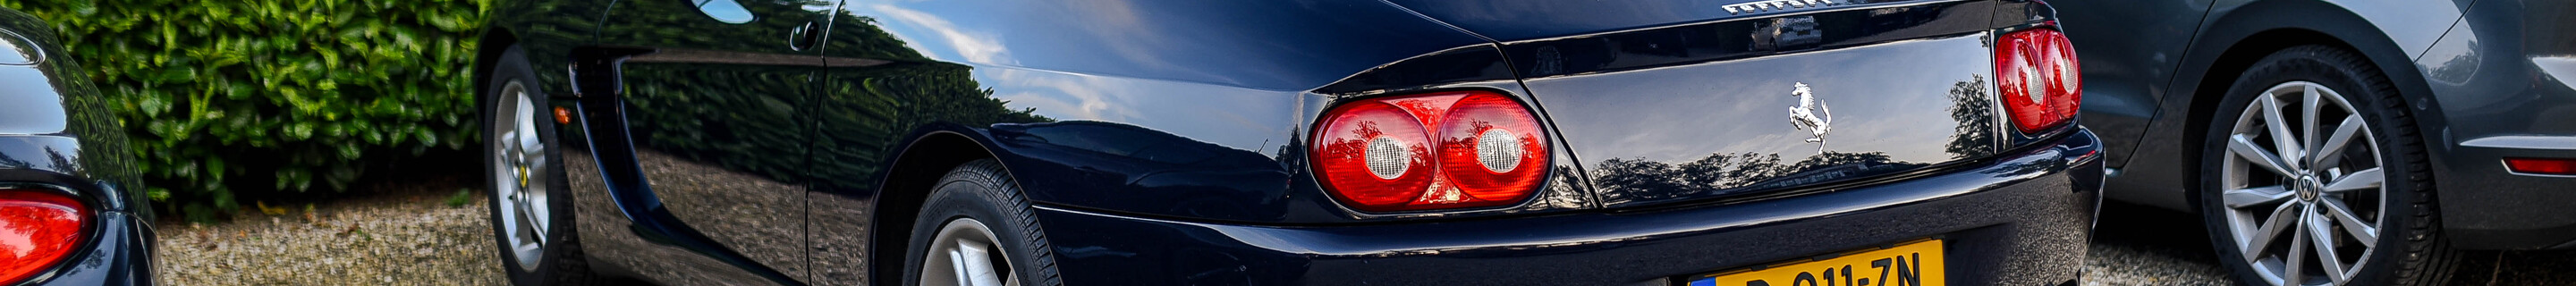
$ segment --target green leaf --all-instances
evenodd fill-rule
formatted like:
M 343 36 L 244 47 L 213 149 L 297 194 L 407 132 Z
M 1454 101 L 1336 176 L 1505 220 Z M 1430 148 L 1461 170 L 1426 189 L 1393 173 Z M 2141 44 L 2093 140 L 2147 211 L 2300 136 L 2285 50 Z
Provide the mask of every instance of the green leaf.
M 357 159 L 361 155 L 360 150 L 360 145 L 352 144 L 338 144 L 339 155 L 343 159 Z
M 159 96 L 143 96 L 139 102 L 141 110 L 145 116 L 156 116 L 165 111 L 168 107 L 168 101 Z
M 438 142 L 438 137 L 428 129 L 422 128 L 424 129 L 415 129 L 415 138 L 420 139 L 420 142 L 424 144 L 432 144 Z
M 223 159 L 220 157 L 216 157 L 212 158 L 207 158 L 205 164 L 207 170 L 215 179 L 219 180 L 226 175 L 226 166 Z
M 165 83 L 184 83 L 194 81 L 197 77 L 197 69 L 165 69 L 158 73 L 154 78 L 155 81 Z
M 446 199 L 446 205 L 452 208 L 459 207 L 472 203 L 475 197 L 470 189 L 464 189 L 460 188 Z
M 287 126 L 285 133 L 291 140 L 302 140 L 311 138 L 314 130 L 312 123 L 306 122 L 296 122 Z

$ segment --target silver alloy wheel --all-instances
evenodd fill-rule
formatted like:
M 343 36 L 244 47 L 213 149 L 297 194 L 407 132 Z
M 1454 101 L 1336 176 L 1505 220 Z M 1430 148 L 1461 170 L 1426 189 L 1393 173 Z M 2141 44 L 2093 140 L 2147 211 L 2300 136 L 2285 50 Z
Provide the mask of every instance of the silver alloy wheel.
M 2262 278 L 2274 285 L 2346 285 L 2372 257 L 2384 221 L 2381 209 L 2387 195 L 2376 140 L 2366 123 L 2350 101 L 2331 89 L 2312 82 L 2297 81 L 2275 85 L 2257 96 L 2239 117 L 2225 142 L 2228 155 L 2221 172 L 2222 200 L 2228 233 L 2243 256 Z
M 1012 267 L 995 240 L 995 236 L 989 227 L 972 218 L 959 218 L 950 221 L 934 236 L 925 258 L 921 265 L 918 286 L 1019 286 L 1020 282 L 1010 275 Z
M 550 185 L 531 173 L 540 171 L 546 162 L 544 142 L 540 140 L 536 126 L 538 117 L 536 107 L 523 84 L 517 80 L 505 83 L 492 120 L 497 123 L 495 132 L 487 140 L 488 154 L 494 157 L 493 177 L 497 179 L 493 188 L 494 202 L 501 208 L 499 221 L 503 226 L 506 245 L 523 270 L 537 269 L 550 221 L 547 197 Z

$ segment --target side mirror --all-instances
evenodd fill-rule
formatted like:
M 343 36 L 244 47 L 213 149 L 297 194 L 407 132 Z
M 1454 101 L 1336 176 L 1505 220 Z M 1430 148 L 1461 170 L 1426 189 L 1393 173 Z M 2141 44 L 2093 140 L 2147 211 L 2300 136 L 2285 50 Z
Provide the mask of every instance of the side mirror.
M 755 20 L 754 16 L 743 6 L 734 0 L 690 0 L 696 2 L 695 6 L 704 14 L 720 22 L 731 24 L 742 24 Z

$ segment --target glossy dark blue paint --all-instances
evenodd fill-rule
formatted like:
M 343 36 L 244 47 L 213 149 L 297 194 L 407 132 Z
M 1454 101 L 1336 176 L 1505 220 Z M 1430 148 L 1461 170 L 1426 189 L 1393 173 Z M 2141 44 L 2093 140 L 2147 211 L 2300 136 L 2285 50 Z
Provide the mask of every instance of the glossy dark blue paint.
M 1963 252 L 2044 251 L 2070 255 L 2021 258 L 1965 254 L 1962 262 L 1999 267 L 1953 274 L 1967 281 L 2040 285 L 2073 279 L 2099 176 L 2092 134 L 2075 127 L 2036 134 L 2003 133 L 1994 110 L 1910 109 L 1873 101 L 1925 96 L 1944 106 L 1990 105 L 1991 64 L 1982 37 L 2055 19 L 2045 6 L 2017 1 L 1875 1 L 1814 11 L 1729 15 L 1701 1 L 1640 1 L 1633 7 L 1701 7 L 1646 19 L 1604 10 L 1566 10 L 1550 16 L 1594 20 L 1544 25 L 1463 21 L 1471 11 L 1440 4 L 1351 0 L 1259 1 L 736 1 L 752 19 L 725 17 L 678 0 L 572 0 L 503 3 L 485 47 L 525 47 L 552 105 L 577 109 L 579 121 L 559 129 L 583 247 L 596 271 L 660 283 L 899 284 L 903 245 L 922 193 L 941 173 L 970 158 L 1000 161 L 1045 215 L 1043 223 L 1065 258 L 1104 263 L 1061 263 L 1069 278 L 1134 276 L 1156 283 L 1335 284 L 1369 276 L 1332 276 L 1379 256 L 1403 264 L 1460 259 L 1514 270 L 1543 266 L 1526 258 L 1556 253 L 1600 259 L 1720 241 L 1743 245 L 1795 231 L 1843 233 L 1882 226 L 1860 220 L 1948 212 L 1959 221 L 1909 223 L 1895 231 L 1820 237 L 1800 247 L 1701 249 L 1759 255 L 1676 259 L 1652 269 L 1567 276 L 1589 282 L 1644 282 L 1910 238 L 1945 235 Z M 1556 142 L 1546 186 L 1528 203 L 1487 209 L 1383 214 L 1344 209 L 1323 193 L 1303 159 L 1312 118 L 1336 102 L 1440 90 L 1485 90 L 1512 96 L 1542 115 Z M 1887 152 L 1885 160 L 1833 161 L 1769 176 L 1737 178 L 1768 187 L 1706 194 L 1646 187 L 1609 191 L 1588 163 L 1642 152 L 1635 146 L 1575 136 L 1742 122 L 1786 131 L 1787 83 L 1800 79 L 1839 90 L 1823 96 L 1857 110 L 1937 120 L 1872 120 L 1862 111 L 1832 138 L 1838 152 Z M 1614 100 L 1697 102 L 1759 109 L 1619 127 L 1599 122 L 1622 114 L 1598 103 Z M 1217 230 L 1271 231 L 1269 246 L 1335 247 L 1331 254 L 1243 247 Z M 1699 148 L 1682 153 L 1813 151 L 1795 138 L 1770 138 L 1757 148 Z M 1655 86 L 1691 81 L 1745 82 L 1740 94 Z M 1802 16 L 1825 34 L 1817 39 L 1768 37 Z M 1582 251 L 1483 243 L 1579 242 Z M 1632 94 L 1604 95 L 1599 87 L 1624 81 L 1647 87 Z M 1201 252 L 1140 252 L 1137 247 L 1215 245 Z M 817 45 L 799 45 L 805 23 L 821 23 Z M 1453 254 L 1364 255 L 1433 246 Z M 1631 114 L 1685 113 L 1676 105 L 1627 111 Z M 1965 137 L 1970 150 L 1942 151 L 1951 137 Z M 1629 178 L 1680 180 L 1669 173 L 1627 173 Z M 1458 235 L 1415 237 L 1405 232 L 1460 230 Z M 1651 225 L 1686 218 L 1738 221 Z M 1708 135 L 1706 140 L 1755 142 L 1763 139 Z M 1728 67 L 1724 73 L 1674 73 L 1695 68 Z M 2008 198 L 2037 199 L 2008 204 L 1974 203 Z M 1227 265 L 1236 270 L 1161 265 Z M 1986 204 L 1975 216 L 1958 208 Z M 1798 73 L 1757 74 L 1764 68 Z
M 1252 284 L 1351 285 L 1375 283 L 1471 285 L 1665 285 L 1671 278 L 1934 236 L 1949 241 L 1954 285 L 2045 285 L 2073 277 L 2084 243 L 2099 184 L 2098 140 L 2081 130 L 2039 147 L 2014 150 L 2010 155 L 1978 162 L 1958 172 L 1810 195 L 1742 203 L 1688 205 L 1501 219 L 1310 227 L 1259 226 L 1140 218 L 1049 206 L 1040 209 L 1043 220 L 1086 228 L 1053 236 L 1067 284 L 1130 285 L 1229 285 Z
M 634 161 L 636 151 L 626 132 L 623 105 L 617 97 L 595 97 L 588 100 L 595 103 L 578 105 L 577 112 L 586 115 L 579 122 L 598 132 L 584 134 L 593 156 L 605 160 L 595 165 L 604 167 L 597 172 L 583 172 L 578 174 L 587 175 L 596 174 L 606 182 L 609 196 L 621 218 L 634 222 L 627 231 L 636 238 L 660 245 L 654 246 L 617 244 L 615 240 L 604 240 L 591 245 L 631 251 L 687 252 L 701 254 L 724 265 L 733 267 L 745 274 L 783 284 L 797 280 L 726 246 L 683 220 L 661 201 L 661 197 L 646 181 L 642 163 Z M 773 240 L 762 243 L 779 243 Z M 612 154 L 603 157 L 596 154 Z
M 1988 48 L 1974 35 L 1946 35 L 1907 42 L 1812 51 L 1796 55 L 1681 65 L 1647 70 L 1526 79 L 1526 83 L 1548 109 L 1576 155 L 1582 157 L 1606 206 L 1631 206 L 1740 196 L 1919 170 L 1948 162 L 1989 156 L 2001 148 L 1991 94 L 1990 60 L 1980 57 L 1941 57 L 1933 55 L 1984 54 Z M 1787 125 L 1786 108 L 1799 105 L 1800 97 L 1788 96 L 1794 84 L 1812 85 L 1816 98 L 1830 105 L 1836 129 L 1820 144 L 1803 141 L 1813 134 Z M 1854 71 L 1847 66 L 1881 63 L 1911 66 L 1900 69 Z M 1706 74 L 1733 75 L 1722 77 L 1695 77 Z
M 632 54 L 575 49 L 576 62 L 613 58 L 613 67 L 576 70 L 576 83 L 590 81 L 582 77 L 617 77 L 613 89 L 578 85 L 575 91 L 600 128 L 617 128 L 614 132 L 595 133 L 591 139 L 616 199 L 637 220 L 641 235 L 658 235 L 682 246 L 657 251 L 688 250 L 740 267 L 749 275 L 784 284 L 808 283 L 802 239 L 803 209 L 775 207 L 802 205 L 806 190 L 804 175 L 809 153 L 815 78 L 825 72 L 810 37 L 823 32 L 805 32 L 833 20 L 832 6 L 798 1 L 752 1 L 732 3 L 746 10 L 748 20 L 723 7 L 713 12 L 695 1 L 621 1 L 602 18 L 597 42 L 629 49 Z M 645 271 L 646 276 L 691 285 L 687 276 Z M 606 259 L 610 263 L 633 265 L 656 263 L 651 261 Z M 629 248 L 656 249 L 649 246 L 618 244 Z
M 2303 44 L 2335 45 L 2358 51 L 2379 67 L 2406 98 L 2433 163 L 2445 234 L 2459 247 L 2474 249 L 2527 249 L 2576 244 L 2576 215 L 2556 210 L 2576 203 L 2576 195 L 2554 187 L 2576 182 L 2570 178 L 2512 174 L 2504 170 L 2500 159 L 2506 156 L 2576 158 L 2576 126 L 2566 123 L 2576 104 L 2567 95 L 2576 93 L 2565 80 L 2571 72 L 2563 56 L 2576 49 L 2557 20 L 2571 16 L 2566 4 L 2547 1 L 2422 1 L 2376 2 L 2293 0 L 2164 1 L 2083 1 L 2060 4 L 2086 69 L 2086 125 L 2100 131 L 2110 144 L 2111 167 L 2119 170 L 2106 187 L 2110 198 L 2176 209 L 2190 209 L 2189 183 L 2196 181 L 2195 137 L 2220 94 L 2244 65 L 2273 50 Z
M 0 187 L 63 192 L 88 206 L 90 222 L 81 234 L 83 243 L 59 264 L 18 285 L 151 285 L 156 245 L 151 209 L 142 206 L 145 199 L 123 128 L 117 126 L 107 108 L 106 97 L 85 79 L 83 69 L 68 56 L 46 22 L 18 11 L 0 8 Z

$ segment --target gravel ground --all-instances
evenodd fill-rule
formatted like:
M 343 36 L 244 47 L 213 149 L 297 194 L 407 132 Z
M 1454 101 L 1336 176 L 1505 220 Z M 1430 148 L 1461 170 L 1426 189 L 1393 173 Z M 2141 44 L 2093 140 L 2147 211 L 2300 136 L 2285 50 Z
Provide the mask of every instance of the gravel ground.
M 2105 203 L 2088 251 L 2086 285 L 2233 285 L 2226 277 L 2226 270 L 2215 264 L 2214 253 L 2197 218 L 2185 213 L 2117 203 Z
M 160 222 L 160 281 L 173 285 L 503 285 L 480 192 L 465 206 L 448 207 L 444 200 L 471 179 L 463 175 L 445 175 L 405 181 L 369 183 L 360 189 L 361 195 L 312 204 L 310 212 L 302 204 L 270 206 L 288 209 L 284 215 L 252 214 L 225 224 L 195 225 L 169 221 Z M 2140 206 L 2112 203 L 2106 204 L 2086 260 L 2087 285 L 2229 285 L 2199 224 L 2189 214 Z M 2452 285 L 2575 285 L 2576 251 L 2483 251 L 2466 254 Z
M 2215 254 L 2198 219 L 2190 214 L 2162 209 L 2117 203 L 2106 203 L 2087 257 L 2087 285 L 2231 285 L 2223 268 L 2217 264 Z M 2492 285 L 2576 285 L 2576 255 L 2576 251 L 2474 251 L 2465 254 L 2450 284 L 2457 286 Z
M 445 200 L 469 179 L 462 176 L 443 176 L 406 182 L 372 183 L 354 191 L 361 195 L 313 204 L 309 212 L 302 203 L 292 206 L 270 205 L 289 210 L 283 215 L 253 214 L 224 223 L 200 226 L 167 220 L 156 224 L 160 238 L 159 280 L 170 285 L 501 285 L 502 281 L 482 195 L 478 192 L 470 204 L 450 208 Z

